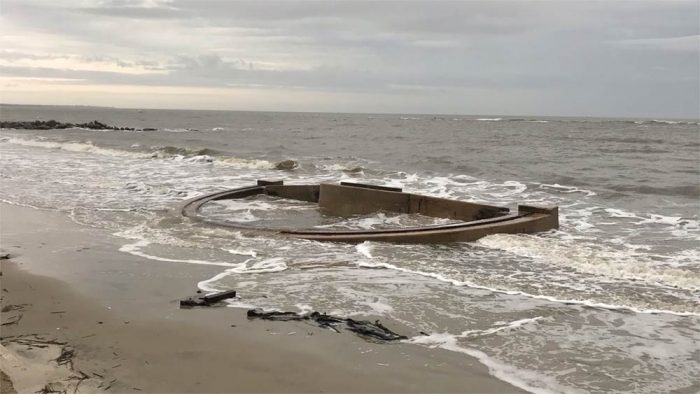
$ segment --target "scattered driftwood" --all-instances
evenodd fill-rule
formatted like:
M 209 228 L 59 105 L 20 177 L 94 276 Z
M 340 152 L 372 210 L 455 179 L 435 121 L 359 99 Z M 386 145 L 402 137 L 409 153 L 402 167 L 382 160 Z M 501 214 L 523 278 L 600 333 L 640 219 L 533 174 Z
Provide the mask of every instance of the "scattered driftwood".
M 90 377 L 90 376 L 85 373 L 81 371 L 76 371 L 80 374 L 78 375 L 74 375 L 68 378 L 69 381 L 76 381 L 75 386 L 73 392 L 75 394 L 77 393 L 80 385 L 83 381 L 92 379 Z
M 73 359 L 75 356 L 75 350 L 65 345 L 61 350 L 61 354 L 55 360 L 58 365 L 67 365 L 70 370 L 74 369 L 73 363 Z
M 180 301 L 180 308 L 204 307 L 212 306 L 226 299 L 232 298 L 236 297 L 236 290 L 230 290 L 203 296 L 199 296 L 189 297 Z
M 396 333 L 381 324 L 378 320 L 373 323 L 369 321 L 360 320 L 356 320 L 349 318 L 344 318 L 321 313 L 315 311 L 309 314 L 300 314 L 293 312 L 281 312 L 275 311 L 269 312 L 265 312 L 260 309 L 252 309 L 247 312 L 248 319 L 261 319 L 275 321 L 312 321 L 322 327 L 332 329 L 337 332 L 339 332 L 338 328 L 344 328 L 368 340 L 381 341 L 393 341 L 407 339 L 407 337 Z
M 35 392 L 37 394 L 67 394 L 67 388 L 62 383 L 58 382 L 51 382 L 53 383 L 48 383 L 41 389 Z
M 3 307 L 0 311 L 4 313 L 18 310 L 21 311 L 25 310 L 25 308 L 30 305 L 28 304 L 11 304 Z
M 0 343 L 4 344 L 12 342 L 20 344 L 31 348 L 32 347 L 44 348 L 50 345 L 54 345 L 63 346 L 67 343 L 59 341 L 45 338 L 40 335 L 36 334 L 27 334 L 25 335 L 10 336 L 4 337 L 0 337 Z
M 40 394 L 59 393 L 66 394 L 70 393 L 77 394 L 81 392 L 81 387 L 86 388 L 87 392 L 95 392 L 95 386 L 102 380 L 99 387 L 104 384 L 105 376 L 94 372 L 87 373 L 75 368 L 74 361 L 77 355 L 76 351 L 69 345 L 65 342 L 47 338 L 39 334 L 27 334 L 21 335 L 0 337 L 0 342 L 7 347 L 10 343 L 26 347 L 19 352 L 30 352 L 33 348 L 44 349 L 54 346 L 60 347 L 60 354 L 54 359 L 49 360 L 56 363 L 58 367 L 64 367 L 69 374 L 61 377 L 57 375 L 52 377 L 63 379 L 59 381 L 52 381 L 48 382 L 40 389 L 35 393 Z M 3 383 L 3 393 L 6 391 Z M 92 374 L 99 379 L 93 378 Z
M 0 128 L 20 129 L 43 130 L 59 129 L 78 128 L 82 128 L 94 130 L 107 130 L 142 131 L 154 131 L 158 129 L 150 128 L 139 129 L 128 127 L 118 127 L 105 124 L 96 120 L 85 123 L 77 123 L 61 122 L 54 120 L 43 121 L 39 120 L 33 121 L 0 121 Z
M 21 314 L 17 315 L 11 316 L 4 321 L 6 322 L 1 323 L 0 326 L 4 326 L 15 325 L 19 323 L 23 316 L 23 314 Z

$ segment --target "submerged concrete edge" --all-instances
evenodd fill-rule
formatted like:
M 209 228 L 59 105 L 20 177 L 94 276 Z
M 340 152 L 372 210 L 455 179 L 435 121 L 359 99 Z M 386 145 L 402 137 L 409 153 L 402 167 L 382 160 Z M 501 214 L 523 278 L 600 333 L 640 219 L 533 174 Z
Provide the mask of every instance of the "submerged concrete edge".
M 558 229 L 558 207 L 547 207 L 518 205 L 518 213 L 509 213 L 508 208 L 406 193 L 397 188 L 352 183 L 309 185 L 286 185 L 280 180 L 271 181 L 259 180 L 256 185 L 212 193 L 187 200 L 178 207 L 179 214 L 190 219 L 209 225 L 265 234 L 319 241 L 359 243 L 366 241 L 405 243 L 441 243 L 473 241 L 491 234 L 502 233 L 535 233 Z M 418 213 L 428 216 L 451 218 L 464 221 L 451 224 L 401 228 L 397 229 L 353 230 L 299 229 L 268 228 L 208 218 L 200 214 L 201 207 L 210 201 L 243 198 L 258 194 L 263 194 L 317 203 L 325 211 L 342 216 L 384 210 L 403 213 Z

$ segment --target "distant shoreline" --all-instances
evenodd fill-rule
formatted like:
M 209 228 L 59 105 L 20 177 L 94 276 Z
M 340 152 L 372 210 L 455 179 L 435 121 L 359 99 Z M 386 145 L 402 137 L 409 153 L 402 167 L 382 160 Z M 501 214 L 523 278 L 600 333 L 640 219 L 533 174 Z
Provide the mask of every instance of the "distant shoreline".
M 301 114 L 342 115 L 361 115 L 389 117 L 405 115 L 414 116 L 421 116 L 430 118 L 435 117 L 459 117 L 467 119 L 472 118 L 511 118 L 542 119 L 558 120 L 577 119 L 621 121 L 631 121 L 638 120 L 643 121 L 662 120 L 686 122 L 691 122 L 696 123 L 700 122 L 700 115 L 696 118 L 680 118 L 661 116 L 649 116 L 645 117 L 629 116 L 618 116 L 614 117 L 608 116 L 582 115 L 552 115 L 518 114 L 511 115 L 507 114 L 465 114 L 443 113 L 397 112 L 386 113 L 358 112 L 343 112 L 321 111 L 316 112 L 304 111 L 286 111 L 282 110 L 268 111 L 259 110 L 215 109 L 169 108 L 145 107 L 141 108 L 108 106 L 86 105 L 65 105 L 43 104 L 5 103 L 0 103 L 0 107 L 6 106 L 21 107 L 55 107 L 100 109 L 146 111 L 187 111 L 249 113 L 278 113 Z

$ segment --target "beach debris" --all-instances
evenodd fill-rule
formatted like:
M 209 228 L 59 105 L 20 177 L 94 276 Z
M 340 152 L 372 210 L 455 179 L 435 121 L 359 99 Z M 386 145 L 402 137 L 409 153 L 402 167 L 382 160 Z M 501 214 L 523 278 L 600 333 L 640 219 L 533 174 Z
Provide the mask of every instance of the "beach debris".
M 0 253 L 0 260 L 7 260 L 12 258 L 12 255 L 9 253 Z
M 407 339 L 407 337 L 396 333 L 387 328 L 378 321 L 372 322 L 364 320 L 356 320 L 349 318 L 338 317 L 315 311 L 309 314 L 301 314 L 294 312 L 288 312 L 274 311 L 266 312 L 261 309 L 252 309 L 247 312 L 248 319 L 259 319 L 275 321 L 311 321 L 323 328 L 327 328 L 335 331 L 339 333 L 339 328 L 344 328 L 368 340 L 382 342 L 387 342 Z
M 0 338 L 0 342 L 3 346 L 8 347 L 20 358 L 44 363 L 55 362 L 56 366 L 41 384 L 44 386 L 35 393 L 64 393 L 97 392 L 97 384 L 104 379 L 103 375 L 89 371 L 87 373 L 74 368 L 74 360 L 77 356 L 76 350 L 65 342 L 47 338 L 39 334 L 23 334 L 25 335 L 8 336 Z M 7 392 L 3 382 L 2 392 Z M 100 378 L 99 380 L 92 377 L 92 375 Z
M 236 297 L 236 290 L 228 290 L 203 296 L 199 296 L 189 297 L 180 301 L 180 308 L 205 307 L 212 306 L 226 299 L 232 298 Z
M 79 392 L 79 387 L 82 382 L 91 379 L 89 375 L 79 370 L 77 372 L 81 375 L 74 375 L 68 378 L 69 381 L 76 381 L 73 393 L 75 393 Z
M 23 314 L 19 314 L 19 315 L 10 316 L 9 318 L 5 319 L 6 321 L 0 324 L 0 326 L 4 326 L 15 325 L 19 323 L 23 316 Z
M 38 394 L 42 394 L 57 393 L 65 394 L 67 393 L 67 389 L 63 383 L 59 382 L 51 382 L 53 383 L 48 383 L 41 389 L 35 392 Z
M 3 307 L 0 311 L 4 313 L 7 312 L 19 310 L 21 311 L 25 310 L 26 307 L 30 305 L 31 304 L 11 304 Z
M 374 323 L 367 321 L 358 321 L 351 319 L 347 319 L 346 323 L 347 325 L 347 329 L 359 335 L 364 337 L 377 338 L 386 341 L 393 341 L 397 340 L 408 339 L 406 336 L 400 335 L 390 330 L 384 326 L 377 319 Z
M 69 367 L 69 369 L 73 370 L 73 359 L 75 356 L 75 350 L 65 345 L 61 350 L 61 354 L 54 361 L 59 365 L 65 365 Z
M 45 348 L 50 345 L 54 345 L 63 346 L 67 343 L 59 341 L 44 338 L 37 334 L 27 334 L 23 335 L 4 337 L 0 338 L 0 342 L 4 345 L 8 343 L 15 343 L 29 347 Z
M 251 309 L 253 310 L 248 310 L 247 315 L 250 318 L 258 318 L 266 320 L 277 321 L 292 321 L 309 320 L 309 315 L 301 315 L 297 313 L 293 312 L 283 312 L 277 311 L 265 312 L 260 309 Z
M 155 128 L 150 128 L 138 129 L 130 127 L 119 127 L 108 125 L 99 121 L 95 120 L 85 123 L 79 123 L 61 122 L 54 120 L 43 121 L 41 120 L 36 120 L 34 121 L 0 121 L 0 128 L 17 129 L 42 130 L 77 128 L 81 128 L 95 130 L 112 130 L 116 131 L 120 130 L 127 131 L 155 131 Z

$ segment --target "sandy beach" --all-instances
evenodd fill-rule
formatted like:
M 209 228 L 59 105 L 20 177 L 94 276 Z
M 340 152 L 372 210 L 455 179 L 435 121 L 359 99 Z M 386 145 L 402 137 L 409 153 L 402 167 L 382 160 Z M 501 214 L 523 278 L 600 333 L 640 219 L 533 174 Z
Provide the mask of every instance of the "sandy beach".
M 196 274 L 181 275 L 172 263 L 154 264 L 120 252 L 105 232 L 76 225 L 65 214 L 2 204 L 0 212 L 3 250 L 11 258 L 2 261 L 2 369 L 12 382 L 17 392 L 68 390 L 81 392 L 518 392 L 515 388 L 490 376 L 486 368 L 474 360 L 440 349 L 428 349 L 405 343 L 382 344 L 369 342 L 348 332 L 339 333 L 301 322 L 248 321 L 244 310 L 231 308 L 179 309 L 178 299 L 194 294 L 197 281 Z M 2 392 L 13 392 L 4 378 Z M 403 328 L 391 322 L 383 322 L 399 330 Z

